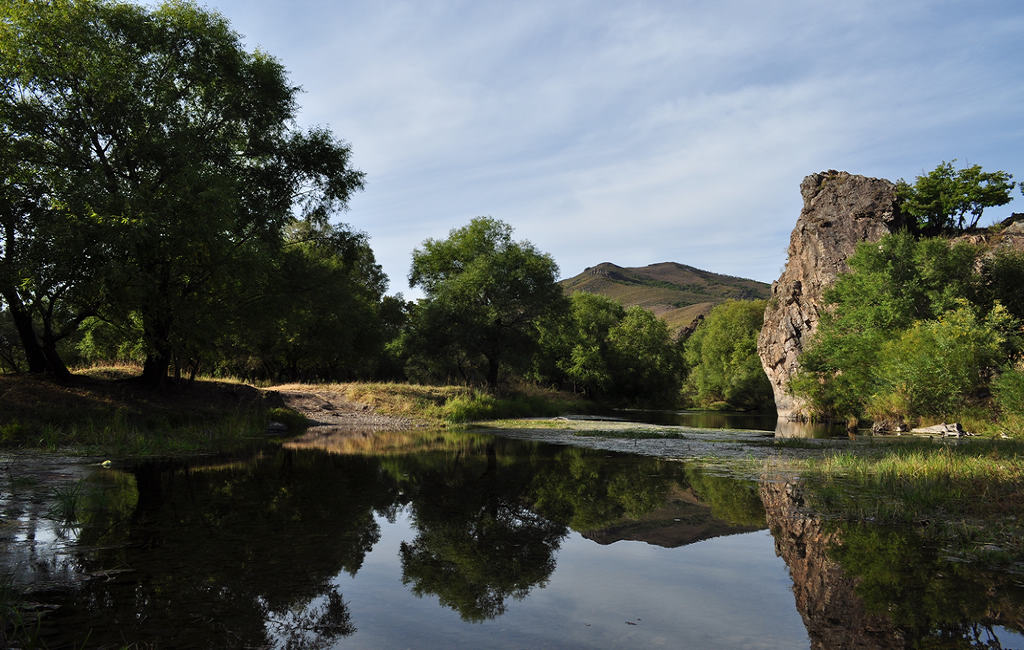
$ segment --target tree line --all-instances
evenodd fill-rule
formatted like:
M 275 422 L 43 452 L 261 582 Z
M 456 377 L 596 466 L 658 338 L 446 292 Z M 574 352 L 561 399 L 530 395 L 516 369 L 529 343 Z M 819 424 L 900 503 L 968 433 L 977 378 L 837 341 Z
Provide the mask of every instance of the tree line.
M 496 387 L 514 379 L 571 389 L 599 399 L 675 402 L 684 379 L 688 355 L 663 322 L 641 308 L 625 308 L 599 295 L 564 296 L 553 259 L 526 241 L 514 241 L 510 225 L 485 216 L 413 250 L 409 286 L 421 288 L 426 298 L 414 303 L 386 294 L 386 279 L 365 236 L 335 219 L 365 182 L 365 173 L 352 167 L 350 146 L 325 128 L 301 129 L 295 125 L 298 93 L 280 62 L 262 51 L 247 51 L 225 18 L 189 2 L 167 2 L 152 8 L 108 0 L 10 1 L 0 8 L 0 301 L 0 366 L 68 379 L 70 366 L 115 360 L 141 363 L 143 380 L 154 385 L 200 372 L 269 380 L 403 379 Z M 703 373 L 700 380 L 702 399 L 726 398 Z

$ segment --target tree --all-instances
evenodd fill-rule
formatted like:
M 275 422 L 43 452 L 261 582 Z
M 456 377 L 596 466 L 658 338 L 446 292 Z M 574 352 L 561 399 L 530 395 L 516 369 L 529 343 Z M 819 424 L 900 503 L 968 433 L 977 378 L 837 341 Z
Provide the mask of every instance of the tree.
M 651 403 L 673 402 L 678 396 L 682 374 L 682 360 L 679 348 L 674 345 L 665 322 L 641 306 L 633 306 L 627 309 L 622 320 L 608 331 L 609 361 L 615 395 L 627 400 Z
M 173 359 L 212 343 L 208 335 L 231 309 L 249 261 L 273 259 L 280 249 L 283 229 L 297 217 L 322 225 L 363 184 L 363 173 L 349 168 L 349 147 L 323 128 L 302 132 L 293 127 L 298 89 L 288 83 L 282 64 L 262 52 L 247 52 L 225 18 L 184 1 L 170 1 L 152 10 L 111 0 L 10 0 L 0 10 L 0 129 L 20 152 L 28 180 L 12 183 L 9 165 L 3 166 L 7 194 L 43 196 L 32 211 L 14 211 L 14 241 L 37 241 L 49 231 L 60 235 L 49 244 L 50 256 L 34 264 L 46 266 L 87 229 L 94 245 L 86 257 L 102 264 L 101 288 L 85 296 L 103 295 L 102 309 L 109 320 L 140 314 L 147 353 L 144 378 L 161 384 Z M 13 264 L 1 278 L 3 293 L 29 286 L 30 301 L 64 306 L 66 326 L 97 311 L 91 301 L 67 291 L 42 298 L 33 265 Z M 15 248 L 5 248 L 5 263 L 13 254 Z
M 232 339 L 226 346 L 237 352 L 224 362 L 232 374 L 279 380 L 348 380 L 375 375 L 377 362 L 383 357 L 389 323 L 380 313 L 387 281 L 364 235 L 328 225 L 318 227 L 308 222 L 300 221 L 287 228 L 284 248 L 274 261 L 274 265 L 260 282 L 251 281 L 244 295 L 251 296 L 239 322 L 231 328 Z
M 940 164 L 927 175 L 918 176 L 913 186 L 901 178 L 897 184 L 897 195 L 901 201 L 901 210 L 917 219 L 920 230 L 926 234 L 933 235 L 952 230 L 962 230 L 975 227 L 980 219 L 984 208 L 1003 205 L 1011 201 L 1010 193 L 1016 184 L 1011 180 L 1013 175 L 1003 171 L 983 172 L 980 164 L 957 170 L 953 167 L 954 160 Z
M 445 240 L 429 239 L 413 252 L 412 268 L 409 277 L 410 287 L 420 286 L 427 295 L 412 316 L 417 352 L 428 357 L 458 352 L 477 373 L 481 372 L 489 388 L 496 389 L 502 365 L 525 365 L 537 344 L 537 325 L 540 320 L 555 313 L 563 307 L 565 299 L 556 281 L 558 269 L 550 255 L 537 251 L 531 243 L 512 241 L 512 227 L 491 217 L 476 217 L 466 226 L 451 231 Z
M 763 408 L 773 404 L 772 390 L 757 354 L 757 340 L 761 328 L 766 304 L 765 300 L 731 301 L 715 306 L 684 344 L 686 361 L 690 369 L 688 384 L 696 402 L 705 406 L 721 401 L 738 408 Z
M 605 397 L 614 389 L 609 360 L 609 350 L 608 335 L 611 328 L 619 324 L 625 316 L 625 310 L 615 301 L 604 296 L 578 291 L 570 296 L 568 311 L 559 317 L 546 320 L 540 327 L 539 343 L 540 349 L 534 358 L 531 376 L 534 380 L 549 384 L 568 387 L 592 397 Z

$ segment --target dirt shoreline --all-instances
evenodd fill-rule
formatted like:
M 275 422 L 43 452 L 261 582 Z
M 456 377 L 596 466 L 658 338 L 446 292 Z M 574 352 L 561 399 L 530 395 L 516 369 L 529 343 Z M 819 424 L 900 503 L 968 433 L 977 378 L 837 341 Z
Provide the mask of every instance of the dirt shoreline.
M 307 431 L 307 435 L 339 431 L 403 431 L 427 426 L 427 423 L 410 418 L 383 414 L 375 411 L 368 405 L 349 400 L 341 393 L 325 390 L 274 389 L 270 392 L 279 395 L 285 406 L 302 414 L 313 423 Z

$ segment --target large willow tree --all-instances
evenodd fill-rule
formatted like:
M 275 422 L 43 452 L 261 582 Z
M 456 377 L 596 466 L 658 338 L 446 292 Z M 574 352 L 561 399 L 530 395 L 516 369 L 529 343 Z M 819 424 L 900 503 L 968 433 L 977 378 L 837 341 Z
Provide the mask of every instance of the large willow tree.
M 224 17 L 187 2 L 167 2 L 153 9 L 107 0 L 5 0 L 0 6 L 0 165 L 4 177 L 0 197 L 0 294 L 16 324 L 32 370 L 64 371 L 54 343 L 93 314 L 113 321 L 133 313 L 141 317 L 147 355 L 143 376 L 153 383 L 161 383 L 174 356 L 207 339 L 232 308 L 254 260 L 272 258 L 278 252 L 286 225 L 298 218 L 322 227 L 362 184 L 364 174 L 349 167 L 349 147 L 324 129 L 301 131 L 294 126 L 298 88 L 288 82 L 282 65 L 268 54 L 247 50 Z

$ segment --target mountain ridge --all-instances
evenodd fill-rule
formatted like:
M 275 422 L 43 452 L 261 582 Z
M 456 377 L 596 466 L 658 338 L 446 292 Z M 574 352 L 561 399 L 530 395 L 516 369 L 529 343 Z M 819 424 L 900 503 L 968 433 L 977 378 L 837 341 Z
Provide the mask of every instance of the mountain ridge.
M 728 300 L 769 298 L 770 285 L 754 280 L 711 272 L 677 262 L 660 262 L 641 267 L 623 267 L 611 262 L 603 262 L 585 269 L 575 276 L 559 281 L 567 295 L 583 291 L 607 296 L 626 307 L 637 305 L 644 307 L 667 322 L 672 331 L 679 331 L 686 328 L 716 305 Z

